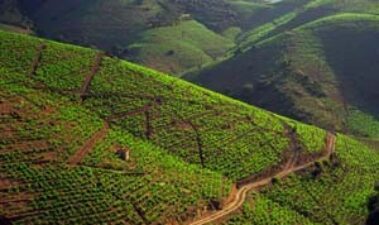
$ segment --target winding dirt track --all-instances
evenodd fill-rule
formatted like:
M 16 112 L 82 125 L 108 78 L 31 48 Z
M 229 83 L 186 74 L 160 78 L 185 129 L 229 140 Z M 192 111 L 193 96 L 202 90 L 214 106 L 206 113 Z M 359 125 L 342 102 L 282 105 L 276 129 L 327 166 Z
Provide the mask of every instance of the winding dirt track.
M 314 161 L 300 165 L 296 166 L 291 163 L 292 165 L 286 168 L 280 172 L 274 175 L 267 177 L 255 182 L 246 185 L 240 188 L 236 193 L 234 200 L 227 205 L 221 210 L 192 222 L 188 225 L 202 225 L 210 223 L 218 220 L 232 213 L 241 207 L 245 201 L 247 196 L 248 192 L 252 191 L 264 186 L 271 184 L 273 178 L 282 178 L 286 177 L 292 173 L 300 171 L 309 167 L 313 165 Z M 325 160 L 329 159 L 332 154 L 335 150 L 336 136 L 328 132 L 326 144 L 326 150 L 325 154 L 321 157 L 316 160 Z

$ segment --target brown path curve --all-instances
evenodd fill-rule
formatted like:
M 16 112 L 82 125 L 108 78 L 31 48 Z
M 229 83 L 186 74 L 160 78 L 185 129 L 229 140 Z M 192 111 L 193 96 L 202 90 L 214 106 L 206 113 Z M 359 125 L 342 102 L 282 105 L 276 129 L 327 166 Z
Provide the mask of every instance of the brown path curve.
M 77 152 L 68 159 L 68 163 L 71 164 L 79 164 L 82 160 L 95 146 L 95 145 L 97 142 L 105 137 L 107 133 L 109 128 L 109 124 L 106 122 L 104 122 L 103 128 L 97 132 L 89 139 L 86 142 Z
M 249 184 L 242 187 L 236 192 L 234 200 L 227 205 L 221 210 L 192 222 L 188 225 L 202 225 L 210 223 L 220 219 L 236 211 L 242 206 L 246 199 L 248 192 L 252 191 L 264 186 L 271 184 L 273 178 L 282 178 L 286 177 L 291 174 L 302 170 L 312 166 L 315 162 L 309 162 L 302 165 L 289 167 L 274 175 L 267 177 L 255 182 Z M 330 133 L 328 133 L 326 145 L 326 150 L 325 154 L 321 157 L 316 160 L 324 160 L 329 159 L 332 154 L 335 150 L 336 136 Z

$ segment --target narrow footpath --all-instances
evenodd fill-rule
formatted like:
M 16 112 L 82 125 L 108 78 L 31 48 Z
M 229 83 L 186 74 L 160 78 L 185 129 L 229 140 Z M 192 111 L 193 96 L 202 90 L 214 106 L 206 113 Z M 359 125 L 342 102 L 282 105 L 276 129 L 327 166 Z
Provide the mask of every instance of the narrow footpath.
M 88 153 L 92 151 L 96 144 L 98 142 L 104 138 L 108 132 L 109 128 L 109 124 L 106 122 L 104 122 L 103 128 L 97 132 L 89 139 L 86 142 L 76 153 L 69 158 L 67 162 L 70 164 L 75 165 L 80 163 Z

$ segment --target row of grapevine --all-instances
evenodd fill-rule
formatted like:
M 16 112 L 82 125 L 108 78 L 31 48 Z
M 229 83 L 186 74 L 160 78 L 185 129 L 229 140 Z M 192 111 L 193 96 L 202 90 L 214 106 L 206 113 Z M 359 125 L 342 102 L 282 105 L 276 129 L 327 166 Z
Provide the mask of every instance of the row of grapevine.
M 1 136 L 0 163 L 0 178 L 11 181 L 11 185 L 0 185 L 0 213 L 17 224 L 50 224 L 59 221 L 63 224 L 100 224 L 104 223 L 127 224 L 142 224 L 156 222 L 165 223 L 168 219 L 184 217 L 194 209 L 207 207 L 211 200 L 222 201 L 230 192 L 231 182 L 219 174 L 187 164 L 178 158 L 167 155 L 163 150 L 145 141 L 138 139 L 116 127 L 112 127 L 104 141 L 98 143 L 86 157 L 82 166 L 69 166 L 64 162 L 102 126 L 102 121 L 93 114 L 56 94 L 46 94 L 12 83 L 1 85 L 0 101 L 4 106 L 0 108 L 1 114 L 5 118 L 0 120 L 0 132 L 9 132 L 8 136 Z M 123 146 L 131 149 L 131 161 L 121 160 L 114 152 L 114 146 Z M 41 161 L 46 152 L 46 160 Z M 11 80 L 11 78 L 3 76 L 2 78 Z M 42 98 L 42 102 L 34 101 Z M 36 141 L 42 141 L 38 146 Z

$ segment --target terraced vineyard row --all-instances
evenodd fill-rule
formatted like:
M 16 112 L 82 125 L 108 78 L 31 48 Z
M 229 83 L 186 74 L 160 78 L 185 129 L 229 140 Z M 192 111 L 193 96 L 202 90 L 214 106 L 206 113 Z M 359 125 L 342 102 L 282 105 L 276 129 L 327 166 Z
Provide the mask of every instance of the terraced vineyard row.
M 202 213 L 222 207 L 228 197 L 233 181 L 238 183 L 248 178 L 261 177 L 276 170 L 315 161 L 325 150 L 326 132 L 239 102 L 171 77 L 116 59 L 107 57 L 96 51 L 0 32 L 0 65 L 0 93 L 2 104 L 0 121 L 0 159 L 1 163 L 0 174 L 4 181 L 0 183 L 0 194 L 5 200 L 0 203 L 0 214 L 17 223 L 45 224 L 61 221 L 68 224 L 89 222 L 93 224 L 109 223 L 120 224 L 165 224 L 172 222 L 184 223 Z M 281 190 L 278 185 L 268 189 L 262 196 L 267 204 L 284 204 L 291 198 L 291 204 L 296 201 L 291 194 L 284 194 L 284 200 L 276 196 Z M 343 172 L 347 160 L 346 168 L 353 168 L 355 159 L 341 150 L 335 166 Z M 315 207 L 319 205 L 307 197 L 303 202 L 311 220 L 322 220 Z M 118 150 L 128 151 L 130 158 L 123 160 L 116 154 Z M 287 210 L 296 213 L 300 210 L 290 204 Z M 363 215 L 354 208 L 349 215 Z M 292 186 L 284 184 L 279 186 L 284 187 L 291 193 Z M 326 187 L 320 186 L 315 192 L 323 193 Z M 325 200 L 326 207 L 332 207 L 332 203 Z M 364 183 L 368 186 L 370 181 L 367 175 Z M 345 209 L 358 206 L 344 204 Z M 371 169 L 376 166 L 375 161 L 369 164 Z M 361 202 L 363 196 L 354 196 Z M 335 173 L 342 179 L 345 174 Z M 371 174 L 371 170 L 363 170 L 366 174 Z M 344 182 L 341 187 L 349 188 Z M 355 165 L 361 167 L 361 160 Z
M 289 140 L 285 133 L 283 126 L 286 122 L 272 114 L 243 104 L 173 78 L 115 59 L 104 57 L 101 64 L 87 85 L 87 89 L 83 104 L 86 108 L 95 109 L 100 116 L 119 126 L 138 137 L 144 138 L 191 163 L 199 164 L 204 167 L 218 171 L 230 178 L 236 180 L 258 173 L 269 167 L 279 164 L 289 144 Z M 36 71 L 36 76 L 32 78 L 48 90 L 67 94 L 75 99 L 77 91 L 86 82 L 84 74 L 88 74 L 96 60 L 95 52 L 84 49 L 73 47 L 66 48 L 55 43 L 47 43 Z M 311 135 L 315 130 L 310 127 L 308 131 L 299 132 L 299 136 L 304 139 L 304 144 L 319 132 Z M 24 39 L 25 45 L 29 45 L 31 49 L 37 48 L 41 41 L 32 39 Z M 13 43 L 6 43 L 3 47 L 12 55 L 19 54 L 10 50 Z M 321 151 L 316 148 L 308 151 Z M 307 146 L 303 147 L 318 147 L 313 145 Z
M 0 103 L 0 133 L 5 134 L 0 137 L 0 214 L 15 224 L 50 224 L 59 221 L 65 224 L 89 223 L 94 224 L 108 223 L 121 224 L 148 224 L 158 221 L 165 224 L 169 219 L 183 220 L 197 208 L 205 208 L 210 200 L 220 201 L 228 195 L 231 183 L 220 175 L 194 166 L 189 166 L 178 159 L 167 155 L 159 148 L 133 137 L 129 134 L 120 130 L 110 131 L 106 141 L 96 144 L 96 148 L 86 156 L 91 160 L 81 162 L 82 166 L 72 166 L 66 163 L 70 155 L 74 155 L 78 149 L 102 127 L 102 122 L 94 115 L 53 94 L 44 94 L 13 84 L 1 84 Z M 114 152 L 114 146 L 127 146 L 132 152 L 132 160 L 127 162 L 120 159 Z M 100 164 L 92 163 L 98 159 Z M 104 155 L 97 158 L 98 153 Z
M 377 171 L 379 164 L 379 155 L 371 149 L 365 146 L 361 143 L 353 140 L 345 136 L 340 135 L 337 140 L 336 153 L 333 157 L 331 162 L 319 162 L 309 169 L 290 176 L 289 178 L 264 189 L 260 194 L 253 194 L 245 205 L 241 214 L 236 216 L 225 223 L 230 225 L 243 224 L 248 221 L 254 224 L 293 224 L 295 220 L 300 224 L 364 224 L 368 214 L 367 203 L 374 190 L 374 184 L 379 178 Z

